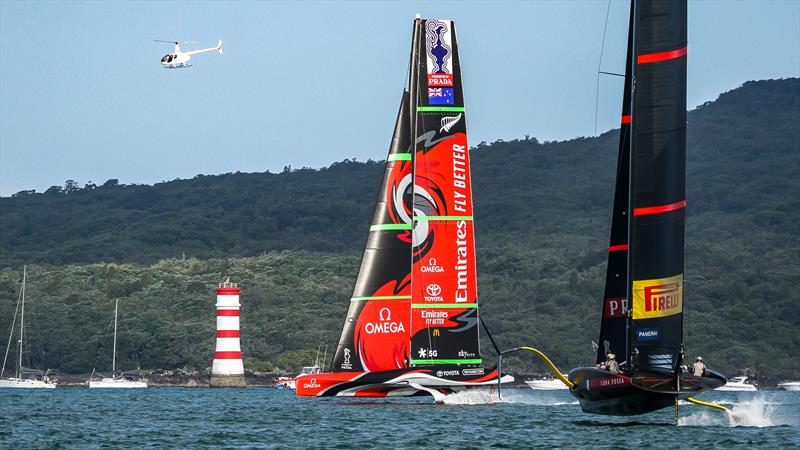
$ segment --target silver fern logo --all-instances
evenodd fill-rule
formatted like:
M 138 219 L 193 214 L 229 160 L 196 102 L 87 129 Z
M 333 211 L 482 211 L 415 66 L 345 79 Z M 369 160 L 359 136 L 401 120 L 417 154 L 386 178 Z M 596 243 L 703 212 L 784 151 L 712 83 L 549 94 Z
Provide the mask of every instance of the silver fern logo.
M 462 118 L 463 114 L 460 113 L 456 116 L 446 116 L 441 119 L 440 126 L 441 124 L 440 132 L 450 132 L 451 128 L 455 126 Z

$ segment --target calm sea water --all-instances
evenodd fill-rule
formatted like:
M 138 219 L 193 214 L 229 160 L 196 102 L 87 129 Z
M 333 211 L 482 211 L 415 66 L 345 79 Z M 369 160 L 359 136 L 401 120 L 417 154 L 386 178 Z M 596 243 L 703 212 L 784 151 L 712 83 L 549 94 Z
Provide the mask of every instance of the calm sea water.
M 576 401 L 566 392 L 538 392 L 527 389 L 503 390 L 504 401 L 499 403 L 487 392 L 457 394 L 446 405 L 437 405 L 427 398 L 376 400 L 297 398 L 291 392 L 265 388 L 219 389 L 158 388 L 143 390 L 96 391 L 62 388 L 51 391 L 0 390 L 0 448 L 185 448 L 189 447 L 264 448 L 470 448 L 575 447 L 656 448 L 692 447 L 697 448 L 798 448 L 800 444 L 800 393 L 782 391 L 750 393 L 709 393 L 701 398 L 732 407 L 741 425 L 733 426 L 723 413 L 692 405 L 682 405 L 679 426 L 675 426 L 672 408 L 637 417 L 617 418 L 582 414 Z

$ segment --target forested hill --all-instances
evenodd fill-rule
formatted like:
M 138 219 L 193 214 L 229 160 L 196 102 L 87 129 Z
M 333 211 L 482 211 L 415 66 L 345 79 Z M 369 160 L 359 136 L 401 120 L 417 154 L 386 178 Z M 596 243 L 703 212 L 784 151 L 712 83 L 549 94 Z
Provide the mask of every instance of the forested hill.
M 41 365 L 75 372 L 102 366 L 108 355 L 108 322 L 113 297 L 121 297 L 126 312 L 120 326 L 121 346 L 131 349 L 123 357 L 147 367 L 207 366 L 213 343 L 213 285 L 228 274 L 242 284 L 245 309 L 242 319 L 246 361 L 252 367 L 291 367 L 304 362 L 319 344 L 335 345 L 344 317 L 383 171 L 383 163 L 344 161 L 323 169 L 194 177 L 150 186 L 120 186 L 112 180 L 101 186 L 80 187 L 75 181 L 42 194 L 24 193 L 0 200 L 0 306 L 0 318 L 12 317 L 22 264 L 28 264 L 32 313 L 31 356 Z M 796 312 L 800 279 L 800 79 L 749 82 L 690 112 L 688 119 L 687 204 L 686 341 L 689 353 L 701 352 L 711 365 L 730 373 L 749 367 L 772 379 L 800 376 L 800 321 Z M 591 361 L 590 339 L 596 339 L 607 251 L 618 137 L 616 129 L 599 137 L 547 143 L 532 138 L 478 145 L 472 153 L 481 312 L 502 346 L 533 344 L 548 350 L 564 368 Z M 6 336 L 10 320 L 1 319 L 0 334 Z
M 73 180 L 39 195 L 24 191 L 0 200 L 0 267 L 34 263 L 51 264 L 108 261 L 152 262 L 164 258 L 254 256 L 270 250 L 299 249 L 312 251 L 357 253 L 362 251 L 384 163 L 344 161 L 319 170 L 286 168 L 283 173 L 240 173 L 206 176 L 149 185 L 119 185 L 113 179 L 99 186 L 82 186 Z M 541 143 L 534 139 L 481 143 L 472 151 L 478 243 L 482 247 L 524 243 L 532 247 L 553 246 L 561 248 L 569 241 L 576 252 L 588 249 L 571 240 L 574 234 L 600 252 L 606 239 L 617 148 L 618 129 L 596 138 L 581 138 L 563 142 Z M 713 212 L 725 214 L 753 211 L 770 217 L 768 223 L 784 224 L 796 208 L 786 208 L 798 201 L 797 188 L 800 79 L 750 82 L 689 113 L 688 129 L 688 211 L 691 218 Z M 567 241 L 552 241 L 553 233 Z

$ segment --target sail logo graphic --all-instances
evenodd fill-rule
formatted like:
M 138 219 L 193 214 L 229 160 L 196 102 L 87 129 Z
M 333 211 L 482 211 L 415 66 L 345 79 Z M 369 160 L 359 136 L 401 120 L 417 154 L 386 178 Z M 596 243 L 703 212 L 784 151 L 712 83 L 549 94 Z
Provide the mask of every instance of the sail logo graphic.
M 380 323 L 376 323 L 370 322 L 366 324 L 364 328 L 367 334 L 396 334 L 405 332 L 405 330 L 402 322 L 395 322 L 391 321 L 391 310 L 388 308 L 382 308 L 379 312 L 379 317 Z
M 462 358 L 473 358 L 476 356 L 475 353 L 469 352 L 463 349 L 458 352 L 458 356 Z
M 426 302 L 443 302 L 444 298 L 440 295 L 442 291 L 441 285 L 434 283 L 430 283 L 432 284 L 428 284 L 425 290 L 427 295 L 423 296 Z
M 343 369 L 350 370 L 352 369 L 352 365 L 350 361 L 351 357 L 351 351 L 349 348 L 345 348 L 344 351 L 343 361 L 341 365 L 342 370 Z
M 659 328 L 637 328 L 636 340 L 639 342 L 646 341 L 650 341 L 657 340 L 659 336 Z
M 605 302 L 604 311 L 604 318 L 622 318 L 626 317 L 628 309 L 627 299 L 623 298 L 607 298 Z
M 453 87 L 453 74 L 428 74 L 427 77 L 428 82 L 428 86 L 435 87 Z
M 633 280 L 633 319 L 636 320 L 671 316 L 682 312 L 683 274 L 661 279 L 641 280 Z
M 304 382 L 303 387 L 309 389 L 320 388 L 321 386 L 322 385 L 318 384 L 316 379 L 315 378 L 311 378 L 313 379 L 309 380 L 309 383 L 305 383 Z
M 418 354 L 420 358 L 434 358 L 438 357 L 438 350 L 434 349 L 431 349 L 421 348 L 418 350 Z
M 428 88 L 428 100 L 430 105 L 454 105 L 454 88 Z
M 425 325 L 444 325 L 446 320 L 448 319 L 448 312 L 440 310 L 426 310 L 422 309 L 421 312 L 421 316 L 425 321 Z
M 441 119 L 440 124 L 441 125 L 440 132 L 450 132 L 451 128 L 455 126 L 459 122 L 464 114 L 460 113 L 456 116 L 446 116 Z
M 438 265 L 435 258 L 430 258 L 428 261 L 428 265 L 421 266 L 420 271 L 424 273 L 444 273 L 444 267 Z
M 431 20 L 427 20 L 426 25 L 426 38 L 427 70 L 428 74 L 450 75 L 452 77 L 453 72 L 452 65 L 452 50 L 451 25 L 450 21 Z

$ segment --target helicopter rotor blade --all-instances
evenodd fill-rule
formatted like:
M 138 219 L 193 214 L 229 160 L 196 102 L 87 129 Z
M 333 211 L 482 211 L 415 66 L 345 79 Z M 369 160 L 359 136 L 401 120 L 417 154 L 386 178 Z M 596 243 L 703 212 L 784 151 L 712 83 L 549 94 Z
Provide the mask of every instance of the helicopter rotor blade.
M 161 42 L 173 44 L 178 44 L 180 43 L 176 41 L 160 40 L 156 39 L 155 42 Z

